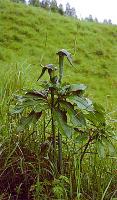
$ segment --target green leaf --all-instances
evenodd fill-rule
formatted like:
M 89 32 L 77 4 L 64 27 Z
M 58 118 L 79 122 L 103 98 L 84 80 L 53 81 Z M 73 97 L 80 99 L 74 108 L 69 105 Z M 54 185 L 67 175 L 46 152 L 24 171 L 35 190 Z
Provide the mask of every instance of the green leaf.
M 25 98 L 25 102 L 24 100 L 21 105 L 25 107 L 23 108 L 34 107 L 35 105 L 36 104 L 40 101 L 36 102 L 38 101 L 36 101 L 32 98 L 27 98 L 26 100 Z
M 101 114 L 96 112 L 91 112 L 85 115 L 85 116 L 89 121 L 93 123 L 93 125 L 98 126 L 104 126 L 105 124 L 105 119 L 104 115 Z
M 95 111 L 100 112 L 98 113 L 103 113 L 104 115 L 105 111 L 105 110 L 102 105 L 95 103 L 93 103 L 93 104 Z
M 60 174 L 59 180 L 61 180 L 69 184 L 69 180 L 68 177 L 61 175 Z
M 67 99 L 74 103 L 78 106 L 79 109 L 84 110 L 90 111 L 94 111 L 93 105 L 91 100 L 88 99 L 83 97 L 73 96 L 69 96 L 71 97 L 67 97 Z
M 10 109 L 11 116 L 13 114 L 19 114 L 23 112 L 24 108 L 22 105 L 16 105 L 14 108 Z
M 26 94 L 24 95 L 34 97 L 47 99 L 47 91 L 39 91 L 34 90 L 26 92 Z
M 70 87 L 69 91 L 72 92 L 80 91 L 84 91 L 86 88 L 87 87 L 83 84 L 71 84 Z
M 115 156 L 117 152 L 113 144 L 109 142 L 108 148 L 109 152 L 109 153 L 111 156 L 115 154 Z
M 72 127 L 69 126 L 66 122 L 63 115 L 62 116 L 62 112 L 59 110 L 54 110 L 54 117 L 57 123 L 59 129 L 61 133 L 65 135 L 66 135 L 69 139 L 72 135 L 73 130 Z
M 106 147 L 108 151 L 108 152 L 111 156 L 117 153 L 116 150 L 116 149 L 113 144 L 111 140 L 108 139 L 110 138 L 102 137 L 102 141 L 103 143 Z
M 26 99 L 26 97 L 24 96 L 18 95 L 14 95 L 15 99 L 20 103 L 24 102 Z
M 104 158 L 106 154 L 104 145 L 101 141 L 97 141 L 96 143 L 98 155 L 102 158 Z
M 21 98 L 21 96 L 18 103 L 18 104 L 14 109 L 12 112 L 14 114 L 19 113 L 17 112 L 21 113 L 21 111 L 23 111 L 25 109 L 30 107 L 36 111 L 36 107 L 38 112 L 38 110 L 40 111 L 44 109 L 45 109 L 45 106 L 47 109 L 48 102 L 47 104 L 47 99 L 46 95 L 41 92 L 33 91 L 29 91 L 31 92 L 27 92 L 26 95 Z M 40 106 L 40 110 L 39 108 Z
M 32 123 L 36 123 L 38 121 L 42 114 L 42 112 L 37 112 L 31 111 L 27 117 L 22 117 L 21 120 L 19 127 L 18 126 L 17 131 L 23 131 L 26 127 Z
M 61 185 L 57 184 L 59 185 L 55 185 L 53 188 L 53 192 L 55 197 L 57 197 L 57 199 L 61 199 L 59 198 L 63 197 L 64 191 L 64 189 Z
M 26 107 L 34 105 L 35 101 L 36 102 L 34 98 L 33 97 L 33 96 L 28 95 L 30 96 L 26 95 L 24 96 L 18 96 L 16 97 L 18 102 L 18 105 L 21 105 Z M 38 101 L 42 100 L 42 98 L 38 98 Z
M 88 120 L 92 122 L 95 126 L 105 126 L 105 120 L 106 122 L 105 117 L 105 113 L 103 107 L 97 104 L 94 104 L 94 111 L 92 112 L 90 112 L 86 115 L 85 115 Z
M 33 108 L 35 112 L 38 112 L 45 111 L 49 108 L 48 105 L 49 104 L 43 103 L 37 103 Z
M 83 92 L 86 88 L 87 87 L 83 84 L 71 84 L 63 86 L 60 90 L 60 94 L 63 95 L 70 95 L 68 94 L 72 95 L 70 93 L 72 92 L 77 94 L 77 95 L 82 93 L 80 92 Z
M 82 143 L 82 142 L 86 142 L 88 139 L 88 135 L 85 133 L 79 135 L 75 138 L 75 142 Z
M 69 94 L 70 85 L 64 85 L 66 86 L 62 86 L 59 91 L 60 95 L 67 95 L 68 92 Z
M 60 101 L 60 105 L 68 112 L 70 118 L 70 122 L 71 121 L 73 125 L 77 127 L 78 126 L 85 126 L 86 124 L 85 117 L 84 119 L 83 113 L 79 112 L 78 113 L 75 109 L 74 111 L 74 107 L 70 102 L 64 101 Z

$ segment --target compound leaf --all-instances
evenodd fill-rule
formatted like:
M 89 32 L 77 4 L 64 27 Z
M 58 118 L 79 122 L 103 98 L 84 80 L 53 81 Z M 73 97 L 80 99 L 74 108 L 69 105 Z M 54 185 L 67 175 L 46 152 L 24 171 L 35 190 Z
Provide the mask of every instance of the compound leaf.
M 78 113 L 75 109 L 74 111 L 74 107 L 70 102 L 64 101 L 60 101 L 60 105 L 68 112 L 70 119 L 70 120 L 75 127 L 80 126 L 85 126 L 86 124 L 85 117 L 84 119 L 83 113 L 79 112 Z
M 83 97 L 74 96 L 70 96 L 69 98 L 68 96 L 68 100 L 69 100 L 77 105 L 79 109 L 84 110 L 90 111 L 94 111 L 93 105 L 91 100 L 88 99 Z
M 73 131 L 72 127 L 69 126 L 66 122 L 64 118 L 64 116 L 62 116 L 62 112 L 59 110 L 54 110 L 54 116 L 57 123 L 59 129 L 61 133 L 65 135 L 69 138 L 72 136 L 72 131 Z
M 19 127 L 18 126 L 17 131 L 23 131 L 26 127 L 32 123 L 36 123 L 38 121 L 42 114 L 42 111 L 40 112 L 31 111 L 27 117 L 22 117 L 21 120 Z

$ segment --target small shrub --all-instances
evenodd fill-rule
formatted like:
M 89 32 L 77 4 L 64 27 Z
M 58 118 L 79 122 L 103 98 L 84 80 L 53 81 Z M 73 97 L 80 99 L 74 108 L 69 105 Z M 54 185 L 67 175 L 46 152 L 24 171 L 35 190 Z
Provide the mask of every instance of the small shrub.
M 31 136 L 35 132 L 37 132 L 38 124 L 43 123 L 43 130 L 40 134 L 40 138 L 44 139 L 44 144 L 41 139 L 40 148 L 40 163 L 42 162 L 42 166 L 40 166 L 39 178 L 43 184 L 43 189 L 47 196 L 51 196 L 51 199 L 54 195 L 58 198 L 65 198 L 69 196 L 79 198 L 80 192 L 80 187 L 78 179 L 80 178 L 80 173 L 79 169 L 83 170 L 82 169 L 82 163 L 89 149 L 93 150 L 95 149 L 99 157 L 104 157 L 106 154 L 115 151 L 110 137 L 110 132 L 108 132 L 106 124 L 105 112 L 104 108 L 100 105 L 94 103 L 86 97 L 85 98 L 84 92 L 87 87 L 83 84 L 78 84 L 62 83 L 62 81 L 64 70 L 64 57 L 68 57 L 67 58 L 72 67 L 74 67 L 72 63 L 71 54 L 63 49 L 59 51 L 58 50 L 57 54 L 59 58 L 59 71 L 57 74 L 57 68 L 54 64 L 41 65 L 42 71 L 38 79 L 38 82 L 47 71 L 49 76 L 49 81 L 45 81 L 40 84 L 42 90 L 28 90 L 25 94 L 16 96 L 16 105 L 12 111 L 12 115 L 13 114 L 19 115 L 20 119 L 20 124 L 17 130 L 20 134 L 27 130 L 32 130 Z M 65 184 L 63 180 L 62 183 L 57 177 L 64 175 L 65 171 L 63 170 L 68 170 L 67 172 L 71 178 L 71 182 L 69 187 L 73 187 L 73 191 L 69 192 L 64 188 Z M 64 167 L 66 158 L 69 154 L 69 158 L 70 172 L 68 169 Z M 68 150 L 68 155 L 65 156 L 64 154 L 66 147 L 63 153 L 63 144 L 69 145 Z M 45 152 L 44 154 L 43 163 L 41 160 L 42 153 Z M 72 175 L 70 171 L 72 171 L 76 174 Z M 75 155 L 77 151 L 77 159 Z M 65 176 L 66 180 L 69 177 Z M 71 165 L 72 162 L 75 165 Z M 55 184 L 55 178 L 57 181 Z M 54 184 L 52 189 L 52 183 Z M 47 183 L 44 182 L 47 180 Z M 44 189 L 46 186 L 46 190 Z

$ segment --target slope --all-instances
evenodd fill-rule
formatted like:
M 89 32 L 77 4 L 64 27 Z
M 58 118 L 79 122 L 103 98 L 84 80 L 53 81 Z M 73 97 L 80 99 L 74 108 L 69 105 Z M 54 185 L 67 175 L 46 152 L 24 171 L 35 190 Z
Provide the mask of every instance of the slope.
M 67 63 L 65 69 L 67 74 L 64 78 L 65 81 L 78 82 L 86 83 L 88 86 L 88 92 L 91 98 L 94 98 L 105 106 L 107 110 L 115 109 L 116 105 L 117 94 L 116 90 L 117 86 L 117 57 L 116 59 L 117 51 L 117 26 L 111 25 L 107 25 L 81 21 L 67 17 L 41 9 L 21 4 L 17 4 L 1 0 L 0 3 L 0 72 L 1 70 L 0 80 L 1 92 L 3 93 L 5 84 L 9 81 L 8 86 L 12 83 L 10 87 L 12 87 L 11 91 L 18 89 L 15 84 L 16 79 L 12 80 L 13 73 L 15 77 L 15 69 L 21 72 L 24 81 L 20 87 L 38 87 L 36 80 L 40 71 L 40 63 L 45 64 L 54 62 L 53 63 L 57 64 L 57 60 L 56 53 L 58 49 L 64 48 L 71 52 L 73 56 L 74 68 Z

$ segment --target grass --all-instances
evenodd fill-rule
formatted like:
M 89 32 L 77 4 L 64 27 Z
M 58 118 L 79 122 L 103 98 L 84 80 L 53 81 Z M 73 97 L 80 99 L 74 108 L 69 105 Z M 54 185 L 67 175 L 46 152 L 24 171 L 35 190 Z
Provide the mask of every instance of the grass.
M 116 90 L 117 86 L 117 44 L 117 26 L 100 24 L 76 20 L 43 10 L 44 9 L 18 4 L 12 3 L 6 0 L 4 1 L 0 0 L 0 94 L 1 98 L 0 107 L 0 156 L 0 198 L 2 200 L 15 198 L 21 200 L 25 190 L 26 195 L 25 199 L 46 199 L 51 198 L 61 199 L 63 195 L 67 199 L 79 199 L 83 200 L 87 199 L 98 200 L 102 199 L 109 200 L 117 197 L 116 188 L 117 184 L 116 180 L 117 176 L 117 156 L 112 154 L 110 158 L 107 153 L 106 157 L 100 156 L 96 154 L 86 155 L 82 165 L 82 172 L 79 168 L 79 162 L 78 155 L 74 153 L 72 141 L 68 141 L 63 145 L 64 151 L 64 164 L 65 176 L 52 182 L 50 175 L 48 177 L 48 169 L 53 173 L 53 167 L 47 161 L 44 152 L 40 153 L 43 148 L 43 138 L 42 134 L 43 127 L 43 123 L 38 127 L 34 135 L 32 129 L 27 129 L 24 133 L 16 133 L 17 125 L 19 121 L 19 116 L 11 117 L 10 112 L 12 103 L 14 103 L 13 94 L 22 93 L 22 90 L 40 87 L 36 81 L 40 73 L 40 63 L 45 64 L 53 62 L 56 64 L 58 63 L 55 54 L 58 50 L 64 48 L 71 52 L 73 56 L 73 62 L 76 67 L 72 67 L 66 62 L 64 81 L 75 83 L 75 82 L 88 84 L 87 96 L 104 106 L 107 112 L 112 114 L 107 116 L 109 120 L 116 118 L 117 114 L 117 106 L 116 104 L 117 94 Z M 111 132 L 115 131 L 113 122 L 111 126 Z M 47 172 L 40 170 L 45 167 Z M 78 146 L 75 146 L 76 151 Z M 48 77 L 45 75 L 45 79 Z

